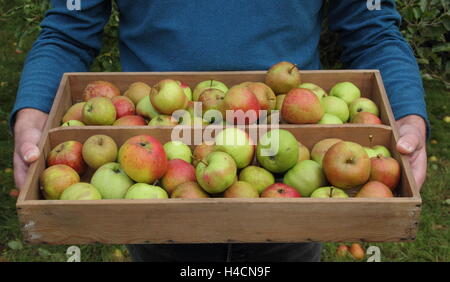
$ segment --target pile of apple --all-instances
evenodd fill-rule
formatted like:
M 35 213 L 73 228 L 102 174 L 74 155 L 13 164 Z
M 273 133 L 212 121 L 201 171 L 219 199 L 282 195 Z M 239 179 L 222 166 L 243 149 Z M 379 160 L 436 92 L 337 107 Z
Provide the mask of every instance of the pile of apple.
M 198 198 L 217 197 L 238 198 L 285 197 L 349 198 L 348 191 L 355 190 L 356 197 L 393 197 L 393 192 L 400 180 L 400 167 L 397 161 L 391 157 L 388 149 L 382 146 L 366 148 L 356 143 L 334 138 L 325 139 L 318 142 L 312 147 L 311 151 L 297 140 L 293 134 L 283 129 L 274 129 L 265 133 L 256 145 L 243 129 L 228 127 L 217 133 L 212 142 L 199 144 L 192 152 L 190 147 L 179 141 L 171 141 L 163 145 L 155 138 L 149 135 L 139 135 L 130 138 L 119 148 L 113 139 L 105 135 L 93 135 L 83 143 L 75 141 L 66 141 L 53 148 L 47 157 L 47 166 L 40 178 L 40 185 L 45 199 L 77 200 L 100 199 L 123 199 Z M 95 171 L 89 183 L 80 181 L 88 166 Z
M 189 125 L 223 124 L 225 122 L 233 124 L 248 124 L 273 122 L 275 114 L 283 122 L 294 124 L 342 124 L 346 122 L 368 124 L 381 124 L 378 106 L 368 98 L 361 97 L 361 90 L 351 82 L 339 82 L 330 90 L 329 95 L 320 87 L 312 83 L 302 83 L 300 73 L 296 65 L 286 62 L 281 62 L 272 66 L 266 74 L 265 83 L 259 82 L 244 82 L 230 88 L 222 82 L 215 80 L 201 81 L 193 90 L 185 83 L 171 79 L 164 79 L 152 87 L 142 82 L 136 82 L 130 85 L 127 91 L 122 96 L 118 87 L 108 81 L 95 81 L 88 84 L 83 92 L 83 102 L 78 103 L 69 108 L 62 120 L 62 126 L 105 125 L 139 126 L 148 125 L 173 126 L 178 124 Z M 235 112 L 242 111 L 246 118 L 240 120 L 236 118 L 227 118 L 228 111 Z M 186 114 L 176 117 L 172 114 L 179 110 L 185 110 Z M 196 111 L 194 102 L 201 103 L 200 111 Z M 214 112 L 220 113 L 219 120 Z

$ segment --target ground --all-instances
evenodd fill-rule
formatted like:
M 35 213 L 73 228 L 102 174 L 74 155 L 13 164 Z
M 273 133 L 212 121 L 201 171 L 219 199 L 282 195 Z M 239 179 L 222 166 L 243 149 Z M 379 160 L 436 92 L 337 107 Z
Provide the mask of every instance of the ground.
M 417 238 L 414 242 L 363 244 L 366 248 L 371 245 L 380 247 L 382 261 L 450 261 L 449 237 L 450 192 L 449 188 L 450 178 L 450 135 L 450 102 L 448 90 L 440 82 L 427 82 L 425 86 L 427 95 L 426 100 L 432 128 L 430 137 L 427 145 L 429 160 L 427 180 L 422 190 L 423 205 Z M 12 164 L 13 140 L 8 128 L 8 116 L 13 104 L 22 67 L 30 42 L 23 42 L 17 28 L 18 23 L 22 24 L 24 19 L 19 18 L 8 20 L 0 20 L 0 92 L 0 261 L 67 261 L 66 251 L 69 246 L 26 245 L 22 242 L 15 207 L 16 198 L 10 196 L 10 191 L 14 188 Z M 119 261 L 130 260 L 124 246 L 98 245 L 81 246 L 81 261 Z M 338 258 L 335 254 L 337 244 L 326 242 L 323 254 L 323 261 L 351 261 L 350 258 Z M 29 36 L 28 41 L 32 41 L 33 36 Z

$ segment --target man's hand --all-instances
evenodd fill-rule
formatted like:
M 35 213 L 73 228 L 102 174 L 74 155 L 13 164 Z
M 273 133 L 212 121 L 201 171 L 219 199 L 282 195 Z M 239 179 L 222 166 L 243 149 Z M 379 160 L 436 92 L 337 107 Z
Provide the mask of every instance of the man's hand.
M 48 115 L 36 109 L 27 108 L 19 111 L 16 116 L 16 120 L 14 128 L 14 137 L 15 141 L 14 156 L 14 175 L 16 186 L 20 189 L 23 187 L 27 171 L 30 164 L 39 158 L 39 150 L 37 146 L 41 136 L 44 125 L 47 119 Z
M 401 154 L 405 154 L 408 157 L 417 186 L 420 190 L 426 178 L 427 163 L 426 144 L 426 124 L 422 117 L 415 115 L 410 115 L 402 118 L 397 121 L 397 125 L 399 130 L 400 138 L 397 144 L 397 149 Z

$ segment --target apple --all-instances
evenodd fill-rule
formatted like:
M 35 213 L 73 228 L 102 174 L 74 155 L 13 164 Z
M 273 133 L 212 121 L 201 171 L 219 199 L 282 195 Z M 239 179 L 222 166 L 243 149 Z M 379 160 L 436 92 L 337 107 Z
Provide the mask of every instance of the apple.
M 162 178 L 160 182 L 162 186 L 170 195 L 178 185 L 187 182 L 192 181 L 196 181 L 195 168 L 189 163 L 183 160 L 179 159 L 173 159 L 168 162 L 168 166 L 166 172 Z
M 282 173 L 290 169 L 297 163 L 299 146 L 297 141 L 294 135 L 288 131 L 283 129 L 273 129 L 275 130 L 268 131 L 260 140 L 257 146 L 257 159 L 261 166 L 273 173 Z
M 186 84 L 180 81 L 177 81 L 180 86 L 183 90 L 183 91 L 185 94 L 188 100 L 188 101 L 192 101 L 192 99 L 193 97 L 191 88 Z
M 128 116 L 124 116 L 116 120 L 113 124 L 113 126 L 145 126 L 148 124 L 147 123 L 144 118 L 138 115 L 126 115 Z
M 336 251 L 336 255 L 340 257 L 345 257 L 349 254 L 348 250 L 349 250 L 348 246 L 341 244 L 340 244 L 337 249 Z
M 353 116 L 352 120 L 351 118 L 351 123 L 360 124 L 382 124 L 382 122 L 380 119 L 380 118 L 373 114 L 368 112 L 360 112 Z
M 118 119 L 124 116 L 133 115 L 135 114 L 135 106 L 133 102 L 128 98 L 125 96 L 116 96 L 111 99 L 112 102 L 115 107 L 116 111 L 116 119 Z
M 120 90 L 113 84 L 109 82 L 105 81 L 93 81 L 86 86 L 82 93 L 83 101 L 88 101 L 96 97 L 103 97 L 111 99 L 112 98 L 116 96 L 120 96 Z
M 275 109 L 276 103 L 276 97 L 273 91 L 270 87 L 265 84 L 261 82 L 246 82 L 241 84 L 241 86 L 247 87 L 256 97 L 257 98 L 260 105 L 260 109 L 268 112 L 274 109 Z
M 331 146 L 326 153 L 323 159 L 323 168 L 328 181 L 334 186 L 343 189 L 349 189 L 366 183 L 369 178 L 371 169 L 370 160 L 366 152 L 362 146 L 353 142 L 342 141 Z
M 301 194 L 294 188 L 288 185 L 281 183 L 274 183 L 266 188 L 261 194 L 261 197 L 270 198 L 294 198 L 301 197 Z
M 202 106 L 202 110 L 204 114 L 207 110 L 220 110 L 222 106 L 224 98 L 226 93 L 218 89 L 210 88 L 203 90 L 198 99 L 198 102 L 200 102 Z
M 61 125 L 63 127 L 79 126 L 85 126 L 85 124 L 80 121 L 76 120 L 70 120 L 66 122 Z
M 347 198 L 349 197 L 343 190 L 330 186 L 332 187 L 321 187 L 314 190 L 310 197 L 313 198 Z
M 341 139 L 335 138 L 328 138 L 320 141 L 316 143 L 313 147 L 311 151 L 311 159 L 315 161 L 321 165 L 322 166 L 323 157 L 330 147 L 337 143 L 342 141 Z
M 128 176 L 137 182 L 152 183 L 156 180 L 161 178 L 166 172 L 168 165 L 167 157 L 162 144 L 155 138 L 149 135 L 139 135 L 130 138 L 120 147 L 118 157 L 119 162 Z
M 310 153 L 309 149 L 300 142 L 298 142 L 299 153 L 298 154 L 298 158 L 297 162 L 299 162 L 305 160 L 309 160 L 310 158 Z
M 179 159 L 181 159 L 189 163 L 193 162 L 192 161 L 192 154 L 191 149 L 187 145 L 180 141 L 170 141 L 164 144 L 164 149 L 166 153 L 168 160 Z
M 340 82 L 333 86 L 331 90 L 330 91 L 330 96 L 335 96 L 340 98 L 346 102 L 348 106 L 349 105 L 356 99 L 360 98 L 361 97 L 361 93 L 358 87 L 352 83 L 350 82 Z
M 196 177 L 197 181 L 204 190 L 209 193 L 214 194 L 220 193 L 224 191 L 233 184 L 236 176 L 237 169 L 236 164 L 232 157 L 228 154 L 224 152 L 212 152 L 203 160 L 197 165 L 196 170 Z
M 228 87 L 223 83 L 219 81 L 215 80 L 206 80 L 208 81 L 203 81 L 197 84 L 193 92 L 193 101 L 198 101 L 199 98 L 202 92 L 207 89 L 217 89 L 225 93 L 228 91 Z
M 380 155 L 386 157 L 391 157 L 391 154 L 389 150 L 384 146 L 380 145 L 375 145 L 377 146 L 373 146 L 372 149 L 373 150 L 375 151 L 377 155 Z
M 150 95 L 151 87 L 145 83 L 141 82 L 135 82 L 130 85 L 128 89 L 124 94 L 124 96 L 128 97 L 134 104 L 135 106 L 145 97 Z
M 144 183 L 136 183 L 130 187 L 125 195 L 125 199 L 165 199 L 170 198 L 165 190 L 158 186 L 151 185 Z
M 301 195 L 305 197 L 309 197 L 313 191 L 320 187 L 324 187 L 327 183 L 326 179 L 321 167 L 317 162 L 310 160 L 305 160 L 298 163 L 285 174 L 283 179 L 283 183 L 288 185 L 296 189 Z
M 97 169 L 105 164 L 116 161 L 118 149 L 116 144 L 114 140 L 110 137 L 106 135 L 93 135 L 87 139 L 84 143 L 82 150 L 82 155 L 84 160 L 90 168 Z
M 319 99 L 317 97 L 312 91 L 306 89 L 300 88 L 295 88 L 288 93 L 285 98 L 281 110 L 281 115 L 284 121 L 295 124 L 303 124 L 318 123 L 324 115 L 324 110 Z
M 203 142 L 195 147 L 193 153 L 193 165 L 196 167 L 200 161 L 204 159 L 211 153 L 215 150 L 215 148 L 214 144 L 211 144 Z
M 69 187 L 63 191 L 60 197 L 60 200 L 101 200 L 102 198 L 100 192 L 92 185 L 88 183 L 83 182 L 79 182 L 79 183 L 74 184 Z
M 141 116 L 145 118 L 150 119 L 154 118 L 160 114 L 153 106 L 150 100 L 150 96 L 146 96 L 140 100 L 137 104 L 136 109 L 136 113 Z
M 368 182 L 367 182 L 355 196 L 355 197 L 364 198 L 387 198 L 394 197 L 390 188 L 384 184 L 380 182 L 376 181 L 370 181 Z
M 331 114 L 338 117 L 343 123 L 347 122 L 349 118 L 350 114 L 349 112 L 349 108 L 347 104 L 344 100 L 339 98 L 335 96 L 328 96 L 323 98 L 322 103 L 325 113 Z
M 369 181 L 378 181 L 384 184 L 393 190 L 398 186 L 400 179 L 401 173 L 401 169 L 399 163 L 394 158 L 388 157 L 384 157 L 380 155 L 370 159 L 371 163 L 371 171 Z
M 80 182 L 80 178 L 77 172 L 69 166 L 61 164 L 57 164 L 49 167 L 43 171 L 40 177 L 40 187 L 43 193 L 45 199 L 52 200 L 59 199 L 62 192 L 69 187 L 74 184 Z
M 336 116 L 331 114 L 325 113 L 322 118 L 318 123 L 321 124 L 343 124 L 342 120 Z
M 198 126 L 202 127 L 200 126 L 209 125 L 208 121 L 200 117 L 194 116 L 196 117 L 193 117 L 186 111 L 185 115 L 181 117 L 180 116 L 179 123 L 181 125 Z
M 127 175 L 122 168 L 119 163 L 112 162 L 103 165 L 99 168 L 96 171 L 92 177 L 90 182 L 100 193 L 103 199 L 120 199 L 124 198 L 127 191 L 134 183 Z
M 319 99 L 321 101 L 323 101 L 321 100 L 329 95 L 322 89 L 322 88 L 315 84 L 311 83 L 302 83 L 296 88 L 303 88 L 311 90 Z
M 259 198 L 259 194 L 256 188 L 254 187 L 249 183 L 242 181 L 238 181 L 234 183 L 226 190 L 225 191 L 223 195 L 226 198 Z
M 215 151 L 222 151 L 227 153 L 233 158 L 236 163 L 238 170 L 248 166 L 253 160 L 255 151 L 255 146 L 249 135 L 243 130 L 238 128 L 226 128 L 218 133 L 215 138 Z
M 367 154 L 368 154 L 369 158 L 377 157 L 377 152 L 371 148 L 367 147 L 363 147 Z
M 379 111 L 377 105 L 371 100 L 367 98 L 356 98 L 349 106 L 350 118 L 353 118 L 357 113 L 362 112 L 368 112 L 373 114 L 377 116 L 379 115 Z
M 168 79 L 164 79 L 154 86 L 151 91 L 150 95 L 150 99 L 151 103 L 158 112 L 166 115 L 170 115 L 177 110 L 184 109 L 187 105 L 188 100 L 183 90 L 176 80 Z
M 172 197 L 170 198 L 188 198 L 192 199 L 205 198 L 209 198 L 209 195 L 199 186 L 197 182 L 191 181 L 190 182 L 186 182 L 181 184 L 177 186 L 170 196 Z
M 258 100 L 256 96 L 248 88 L 238 85 L 231 88 L 227 93 L 223 101 L 222 108 L 222 114 L 226 121 L 231 124 L 252 124 L 256 122 L 259 117 L 260 113 L 260 105 Z
M 47 166 L 51 166 L 59 164 L 63 164 L 72 167 L 80 176 L 84 173 L 86 169 L 86 165 L 83 159 L 82 154 L 83 144 L 77 141 L 67 141 L 62 143 L 61 143 L 52 149 L 48 155 L 47 160 Z
M 267 72 L 265 79 L 265 83 L 277 94 L 287 93 L 292 89 L 298 86 L 301 82 L 301 78 L 299 70 L 296 65 L 288 62 L 283 61 L 276 64 L 270 67 L 270 68 Z
M 91 99 L 87 101 L 83 108 L 83 122 L 87 125 L 112 125 L 116 119 L 116 110 L 114 105 L 111 100 L 112 99 L 101 97 L 97 97 Z
M 176 119 L 173 116 L 169 115 L 159 115 L 153 118 L 152 118 L 148 125 L 153 126 L 174 126 L 178 125 L 178 123 Z
M 62 119 L 62 123 L 65 123 L 71 120 L 75 120 L 82 121 L 82 116 L 83 108 L 86 102 L 80 102 L 73 105 L 69 108 L 65 114 Z
M 263 168 L 256 166 L 249 166 L 240 171 L 239 180 L 242 181 L 246 182 L 250 184 L 257 189 L 258 193 L 260 194 L 269 186 L 275 183 L 275 179 L 271 172 Z
M 365 255 L 364 249 L 362 247 L 359 243 L 354 243 L 350 246 L 349 251 L 351 255 L 354 259 L 360 260 L 364 259 Z
M 282 95 L 277 95 L 276 98 L 276 103 L 275 110 L 277 110 L 281 111 L 284 100 L 286 96 L 286 94 L 280 94 Z

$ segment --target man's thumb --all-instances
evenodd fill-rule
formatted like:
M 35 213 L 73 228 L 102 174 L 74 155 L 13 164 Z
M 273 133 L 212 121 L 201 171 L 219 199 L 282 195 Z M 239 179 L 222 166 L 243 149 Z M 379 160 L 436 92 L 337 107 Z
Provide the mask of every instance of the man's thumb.
M 419 137 L 416 135 L 410 133 L 404 134 L 406 135 L 401 136 L 397 144 L 397 149 L 400 153 L 405 154 L 410 154 L 414 152 L 417 148 L 419 144 Z
M 24 142 L 26 143 L 23 143 L 20 149 L 20 152 L 21 156 L 25 162 L 29 163 L 33 162 L 37 160 L 39 156 L 39 151 L 38 147 L 34 144 L 29 142 Z

